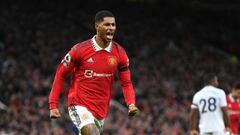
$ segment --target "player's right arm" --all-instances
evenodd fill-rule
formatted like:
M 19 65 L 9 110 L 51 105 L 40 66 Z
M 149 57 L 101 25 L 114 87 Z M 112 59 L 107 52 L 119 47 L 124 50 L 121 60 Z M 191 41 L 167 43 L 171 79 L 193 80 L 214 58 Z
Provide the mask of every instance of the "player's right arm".
M 190 135 L 198 135 L 197 126 L 196 127 L 197 124 L 198 110 L 197 108 L 191 108 L 190 117 L 190 124 L 189 122 L 190 126 L 189 124 L 190 128 Z
M 58 106 L 58 102 L 60 94 L 64 84 L 66 78 L 68 74 L 70 74 L 74 67 L 76 58 L 76 51 L 73 49 L 71 49 L 66 55 L 58 66 L 55 76 L 51 91 L 49 97 L 49 101 L 50 117 L 52 118 L 56 118 L 60 117 L 60 113 L 57 106 Z
M 196 95 L 196 93 L 193 98 L 192 104 L 191 107 L 190 118 L 188 119 L 190 119 L 189 123 L 190 131 L 190 135 L 198 135 L 197 126 L 197 121 L 199 113 L 198 108 L 199 110 L 198 105 L 198 99 Z

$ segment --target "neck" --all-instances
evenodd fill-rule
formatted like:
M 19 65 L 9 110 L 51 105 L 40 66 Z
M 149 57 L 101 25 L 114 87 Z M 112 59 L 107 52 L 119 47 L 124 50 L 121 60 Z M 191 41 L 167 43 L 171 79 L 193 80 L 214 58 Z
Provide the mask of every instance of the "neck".
M 110 42 L 106 41 L 105 41 L 99 36 L 97 34 L 95 38 L 97 43 L 101 48 L 105 49 L 107 46 L 108 48 L 108 46 Z

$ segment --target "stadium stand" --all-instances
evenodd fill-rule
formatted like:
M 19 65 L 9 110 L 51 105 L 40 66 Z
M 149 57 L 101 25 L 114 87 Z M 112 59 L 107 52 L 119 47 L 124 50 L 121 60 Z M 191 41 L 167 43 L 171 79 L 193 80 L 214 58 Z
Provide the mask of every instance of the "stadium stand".
M 0 91 L 1 95 L 0 126 L 0 135 L 77 135 L 77 130 L 72 124 L 67 113 L 66 98 L 62 98 L 60 105 L 62 118 L 55 120 L 49 120 L 48 97 L 56 67 L 70 47 L 78 42 L 92 37 L 94 33 L 93 18 L 96 11 L 102 8 L 110 9 L 117 17 L 117 26 L 116 41 L 124 45 L 131 59 L 132 78 L 137 96 L 137 103 L 143 113 L 139 117 L 129 118 L 124 110 L 124 101 L 119 84 L 115 82 L 112 98 L 112 104 L 104 126 L 103 135 L 186 135 L 188 131 L 188 116 L 193 93 L 201 87 L 200 76 L 207 70 L 213 70 L 219 73 L 221 85 L 226 91 L 230 90 L 230 86 L 238 80 L 240 67 L 239 63 L 240 51 L 239 43 L 240 25 L 237 9 L 221 8 L 203 8 L 195 9 L 183 4 L 181 8 L 170 2 L 162 1 L 162 5 L 133 1 L 129 0 L 119 4 L 106 3 L 102 0 L 85 2 L 77 1 L 54 2 L 46 0 L 36 1 L 27 3 L 6 1 L 0 1 Z M 68 84 L 67 83 L 62 95 L 66 96 Z

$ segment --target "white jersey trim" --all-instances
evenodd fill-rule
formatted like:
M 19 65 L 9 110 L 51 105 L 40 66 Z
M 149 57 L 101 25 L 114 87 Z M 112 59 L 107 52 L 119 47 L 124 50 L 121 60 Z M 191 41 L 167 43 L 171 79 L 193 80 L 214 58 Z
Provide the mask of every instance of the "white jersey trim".
M 104 49 L 100 47 L 97 43 L 95 37 L 96 39 L 96 35 L 90 40 L 92 41 L 94 50 L 97 51 L 104 50 L 108 52 L 111 52 L 112 44 L 112 42 L 109 43 L 108 47 L 107 47 Z

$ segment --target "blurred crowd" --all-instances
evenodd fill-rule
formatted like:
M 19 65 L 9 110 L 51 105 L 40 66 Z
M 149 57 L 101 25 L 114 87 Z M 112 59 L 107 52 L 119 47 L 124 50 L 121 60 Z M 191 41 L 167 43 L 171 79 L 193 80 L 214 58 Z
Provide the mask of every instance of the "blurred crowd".
M 239 45 L 240 25 L 237 13 L 231 10 L 231 16 L 227 13 L 219 11 L 197 11 L 192 9 L 191 12 L 185 11 L 180 12 L 176 15 L 169 9 L 160 10 L 152 7 L 140 5 L 133 5 L 129 4 L 127 7 L 121 6 L 117 8 L 105 4 L 103 7 L 110 10 L 115 14 L 117 23 L 117 32 L 115 38 L 116 41 L 123 45 L 129 55 L 132 74 L 132 79 L 135 89 L 137 97 L 137 103 L 142 113 L 137 117 L 131 118 L 127 116 L 127 112 L 123 111 L 119 107 L 111 106 L 102 133 L 104 135 L 186 135 L 188 131 L 188 115 L 193 94 L 202 87 L 201 76 L 207 71 L 214 71 L 218 73 L 220 80 L 220 86 L 228 93 L 233 83 L 235 83 L 240 75 L 238 71 L 240 67 L 238 60 L 240 53 Z M 60 61 L 74 44 L 92 37 L 95 33 L 94 28 L 94 15 L 100 8 L 90 3 L 72 2 L 62 2 L 56 3 L 45 0 L 41 2 L 35 1 L 37 3 L 5 2 L 1 2 L 0 9 L 0 101 L 7 105 L 7 109 L 0 111 L 0 135 L 74 135 L 78 132 L 70 120 L 68 114 L 66 104 L 67 89 L 69 84 L 69 79 L 63 90 L 60 105 L 62 117 L 57 120 L 49 120 L 48 98 L 56 68 Z M 124 99 L 122 95 L 121 89 L 116 78 L 113 90 L 112 100 L 116 101 L 125 106 Z

